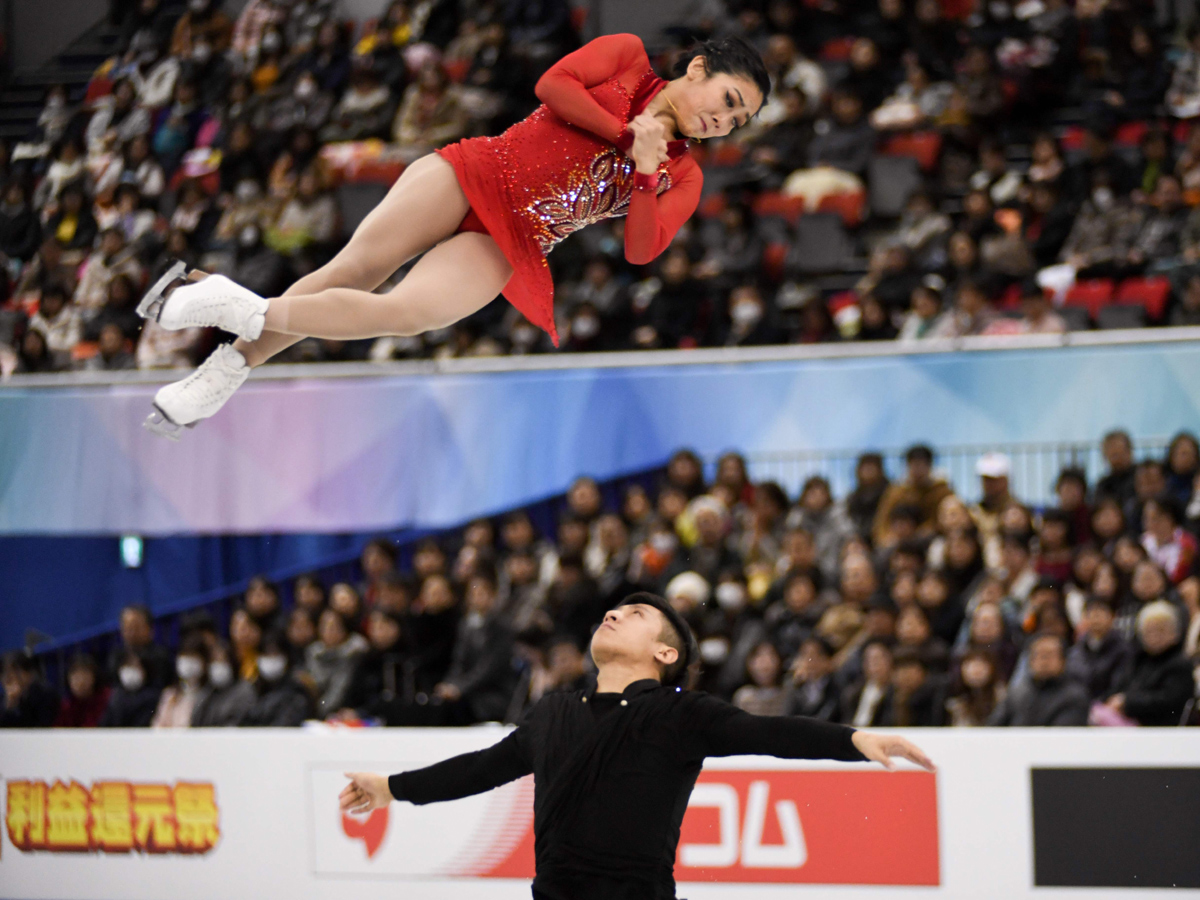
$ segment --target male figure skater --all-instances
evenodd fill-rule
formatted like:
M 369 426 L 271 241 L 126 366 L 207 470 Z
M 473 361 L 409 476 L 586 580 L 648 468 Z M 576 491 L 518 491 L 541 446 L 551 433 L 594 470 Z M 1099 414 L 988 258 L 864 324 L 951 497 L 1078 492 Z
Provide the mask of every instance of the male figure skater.
M 636 592 L 609 611 L 591 639 L 591 653 L 599 671 L 595 690 L 549 693 L 527 711 L 517 729 L 494 746 L 390 777 L 369 773 L 346 773 L 351 782 L 340 794 L 341 809 L 362 813 L 399 799 L 421 804 L 477 794 L 534 772 L 536 876 L 532 886 L 534 900 L 675 900 L 673 869 L 683 815 L 705 757 L 756 754 L 788 758 L 874 760 L 893 770 L 892 755 L 901 756 L 931 771 L 934 765 L 920 749 L 902 737 L 875 734 L 804 717 L 753 716 L 711 695 L 681 689 L 689 666 L 699 658 L 696 641 L 685 621 L 661 596 Z

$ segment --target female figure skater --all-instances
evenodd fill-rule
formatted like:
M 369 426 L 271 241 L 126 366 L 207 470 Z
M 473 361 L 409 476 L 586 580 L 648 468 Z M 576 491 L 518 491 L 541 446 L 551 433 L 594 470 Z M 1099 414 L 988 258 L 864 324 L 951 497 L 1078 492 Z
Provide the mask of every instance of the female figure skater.
M 416 334 L 450 325 L 482 308 L 500 293 L 557 342 L 553 313 L 553 286 L 545 256 L 558 241 L 588 224 L 626 214 L 626 257 L 633 264 L 646 264 L 661 253 L 698 204 L 703 180 L 698 166 L 686 153 L 687 141 L 725 135 L 759 111 L 769 90 L 769 77 L 756 49 L 738 37 L 699 45 L 668 82 L 655 76 L 641 41 L 631 34 L 598 38 L 560 60 L 538 82 L 535 92 L 544 105 L 499 136 L 461 140 L 408 166 L 384 199 L 361 223 L 344 249 L 326 265 L 299 280 L 280 297 L 265 299 L 223 277 L 191 273 L 190 282 L 167 292 L 185 273 L 180 265 L 167 272 L 138 307 L 168 329 L 215 326 L 240 336 L 233 345 L 221 345 L 191 376 L 158 390 L 147 428 L 176 440 L 182 428 L 214 414 L 244 381 L 251 369 L 306 336 L 342 340 Z M 370 293 L 407 261 L 422 252 L 426 255 L 394 289 L 385 295 Z

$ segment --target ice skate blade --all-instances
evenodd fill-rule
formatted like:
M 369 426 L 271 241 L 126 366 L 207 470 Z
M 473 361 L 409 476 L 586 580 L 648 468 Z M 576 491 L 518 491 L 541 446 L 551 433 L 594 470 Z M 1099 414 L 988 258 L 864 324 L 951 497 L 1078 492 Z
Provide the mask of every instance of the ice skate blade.
M 147 416 L 143 423 L 143 427 L 152 433 L 166 438 L 177 443 L 185 428 L 196 428 L 196 422 L 181 426 L 172 421 L 156 406 L 153 412 Z
M 165 292 L 173 282 L 186 277 L 187 267 L 183 261 L 177 259 L 147 292 L 137 307 L 137 314 L 143 318 L 158 320 L 165 298 Z

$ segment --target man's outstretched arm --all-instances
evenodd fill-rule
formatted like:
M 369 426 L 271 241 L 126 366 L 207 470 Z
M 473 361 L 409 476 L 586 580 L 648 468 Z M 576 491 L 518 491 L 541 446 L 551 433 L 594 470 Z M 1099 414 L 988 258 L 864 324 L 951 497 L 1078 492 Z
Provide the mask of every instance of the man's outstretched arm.
M 696 735 L 704 757 L 755 754 L 797 759 L 830 759 L 848 761 L 878 761 L 890 770 L 895 768 L 891 756 L 901 756 L 931 771 L 935 768 L 925 753 L 905 738 L 861 731 L 847 726 L 801 716 L 763 716 L 753 715 L 715 698 L 704 697 L 693 720 L 698 726 Z
M 491 747 L 454 757 L 421 769 L 385 776 L 373 773 L 345 773 L 351 782 L 339 795 L 341 809 L 361 813 L 386 805 L 393 800 L 404 800 L 418 805 L 433 802 L 450 800 L 481 793 L 529 774 L 533 769 L 522 752 L 516 731 Z

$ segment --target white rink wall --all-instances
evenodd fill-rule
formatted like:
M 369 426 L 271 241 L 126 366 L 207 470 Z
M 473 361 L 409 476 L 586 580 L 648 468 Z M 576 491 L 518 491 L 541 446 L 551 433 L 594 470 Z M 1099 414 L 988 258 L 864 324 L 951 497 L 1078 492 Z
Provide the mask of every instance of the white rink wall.
M 343 817 L 336 806 L 344 770 L 400 771 L 490 745 L 508 732 L 498 725 L 466 729 L 118 731 L 33 731 L 0 733 L 0 795 L 4 813 L 0 849 L 0 897 L 18 900 L 141 900 L 231 897 L 516 899 L 530 897 L 532 780 L 527 778 L 485 795 L 421 807 L 400 803 L 369 819 Z M 922 898 L 1130 897 L 1129 887 L 1046 887 L 1080 877 L 1076 859 L 1118 835 L 1119 850 L 1105 859 L 1137 884 L 1154 883 L 1168 870 L 1194 887 L 1141 888 L 1135 896 L 1200 896 L 1200 849 L 1184 844 L 1200 831 L 1200 729 L 909 730 L 940 766 L 934 776 L 909 767 L 891 774 L 874 765 L 742 757 L 708 761 L 684 823 L 676 870 L 679 897 L 694 900 L 801 897 Z M 1114 791 L 1112 799 L 1071 792 L 1079 782 Z M 1142 857 L 1136 847 L 1149 839 L 1158 858 Z M 1110 816 L 1087 813 L 1098 801 Z

